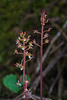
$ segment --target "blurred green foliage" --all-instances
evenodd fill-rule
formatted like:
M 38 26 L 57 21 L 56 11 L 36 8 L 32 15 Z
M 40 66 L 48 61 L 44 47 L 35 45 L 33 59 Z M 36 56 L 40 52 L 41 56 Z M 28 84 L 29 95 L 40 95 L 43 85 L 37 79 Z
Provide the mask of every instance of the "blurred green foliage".
M 46 0 L 43 0 L 44 3 L 46 3 Z
M 67 95 L 64 95 L 62 98 L 62 100 L 67 100 Z
M 1 63 L 4 59 L 4 56 L 6 56 L 6 54 L 9 55 L 7 52 L 7 49 L 10 45 L 11 47 L 11 44 L 15 41 L 16 37 L 16 35 L 13 30 L 15 26 L 16 27 L 17 27 L 17 25 L 19 30 L 19 25 L 20 19 L 24 12 L 25 13 L 26 12 L 28 8 L 28 4 L 27 0 L 20 0 L 20 3 L 19 0 L 2 0 L 2 2 L 0 2 L 0 8 L 1 6 L 0 11 L 0 24 L 1 22 L 0 27 L 0 53 L 1 51 L 0 57 L 0 61 Z

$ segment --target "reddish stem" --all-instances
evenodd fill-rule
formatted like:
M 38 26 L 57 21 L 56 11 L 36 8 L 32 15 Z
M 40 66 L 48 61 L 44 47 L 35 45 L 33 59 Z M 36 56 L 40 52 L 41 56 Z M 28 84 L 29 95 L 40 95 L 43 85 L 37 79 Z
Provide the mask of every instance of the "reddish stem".
M 25 95 L 26 100 L 28 100 L 27 95 L 26 88 L 25 77 L 25 49 L 24 52 L 24 63 L 23 74 L 23 83 Z M 24 47 L 25 46 L 25 42 L 23 42 Z
M 41 100 L 42 100 L 42 56 L 43 48 L 42 50 L 43 44 L 43 24 L 42 26 L 42 30 L 41 37 L 41 41 L 40 54 L 41 58 L 40 59 L 40 80 L 41 78 L 40 85 L 40 92 Z

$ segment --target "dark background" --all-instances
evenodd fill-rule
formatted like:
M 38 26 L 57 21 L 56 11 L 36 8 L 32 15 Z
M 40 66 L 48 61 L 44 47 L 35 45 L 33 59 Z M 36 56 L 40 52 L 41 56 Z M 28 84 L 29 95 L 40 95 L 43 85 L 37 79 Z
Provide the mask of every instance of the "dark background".
M 16 49 L 16 45 L 15 42 L 21 30 L 26 31 L 27 31 L 27 33 L 31 35 L 31 40 L 36 39 L 37 42 L 40 43 L 40 36 L 36 34 L 32 33 L 34 29 L 38 29 L 40 32 L 41 27 L 40 20 L 40 14 L 43 8 L 47 13 L 47 18 L 50 19 L 49 23 L 46 24 L 45 29 L 47 29 L 50 27 L 52 27 L 52 29 L 49 33 L 50 37 L 49 38 L 52 44 L 49 43 L 49 44 L 44 45 L 43 50 L 43 55 L 46 54 L 46 58 L 44 59 L 43 66 L 43 71 L 50 68 L 50 70 L 51 71 L 47 72 L 47 75 L 43 75 L 43 97 L 46 97 L 53 98 L 53 100 L 67 100 L 67 60 L 67 53 L 66 55 L 67 47 L 66 49 L 67 41 L 67 0 L 2 0 L 2 1 L 0 0 L 0 99 L 4 99 L 8 98 L 9 99 L 14 98 L 18 95 L 23 92 L 23 90 L 22 88 L 18 94 L 12 92 L 3 85 L 3 79 L 6 75 L 11 74 L 13 74 L 17 76 L 18 78 L 22 73 L 22 72 L 16 68 L 14 64 L 22 59 L 20 58 L 22 57 L 13 54 L 14 50 Z M 36 69 L 39 68 L 38 65 L 40 61 L 39 60 L 40 55 L 39 48 L 36 46 L 35 45 L 33 50 L 32 51 L 33 56 L 34 54 L 34 59 L 33 59 L 27 64 L 26 65 L 26 73 L 30 76 L 31 80 L 31 82 L 29 88 L 30 88 L 36 79 L 37 76 L 39 76 L 39 71 L 36 72 Z M 38 84 L 36 89 L 33 92 L 33 94 L 40 96 L 40 88 L 39 84 Z M 53 84 L 55 82 L 54 87 L 51 93 L 49 91 Z M 58 35 L 60 34 L 60 36 Z M 60 72 L 60 76 L 59 74 Z M 59 31 L 59 34 L 58 33 Z

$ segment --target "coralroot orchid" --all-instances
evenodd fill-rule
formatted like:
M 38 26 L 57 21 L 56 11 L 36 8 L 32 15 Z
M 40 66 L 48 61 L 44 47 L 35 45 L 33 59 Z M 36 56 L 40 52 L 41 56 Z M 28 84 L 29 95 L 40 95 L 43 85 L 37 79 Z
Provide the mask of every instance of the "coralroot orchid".
M 41 26 L 41 32 L 38 32 L 38 30 L 33 30 L 35 34 L 36 33 L 41 35 L 41 45 L 37 44 L 35 40 L 33 40 L 33 44 L 34 44 L 40 47 L 40 80 L 41 78 L 40 83 L 40 90 L 41 100 L 42 100 L 42 60 L 43 48 L 43 44 L 49 43 L 49 38 L 48 40 L 49 35 L 45 32 L 49 32 L 52 28 L 47 29 L 49 30 L 44 30 L 44 28 L 45 24 L 50 20 L 48 19 L 47 21 L 46 17 L 47 15 L 45 11 L 46 10 L 42 10 L 41 19 L 41 24 L 42 28 Z M 44 39 L 45 39 L 45 40 L 44 41 Z
M 21 85 L 20 81 L 18 79 L 18 82 L 16 83 L 19 88 Z
M 21 49 L 22 51 L 23 52 L 18 52 L 18 50 L 15 50 L 15 53 L 18 54 L 22 54 L 23 55 L 23 59 L 21 60 L 21 64 L 17 63 L 16 62 L 16 67 L 20 68 L 20 70 L 23 70 L 23 83 L 25 96 L 26 100 L 28 100 L 27 95 L 27 91 L 28 91 L 27 87 L 27 83 L 29 83 L 27 80 L 26 76 L 25 75 L 25 63 L 29 61 L 33 58 L 33 55 L 31 53 L 30 54 L 28 50 L 33 49 L 32 46 L 33 48 L 32 42 L 29 42 L 29 45 L 28 42 L 29 41 L 31 36 L 29 35 L 30 36 L 26 37 L 26 32 L 23 33 L 21 30 L 20 35 L 16 41 L 17 47 Z M 21 83 L 21 79 L 19 82 L 19 79 L 17 84 L 16 82 L 17 86 L 21 86 L 20 81 Z M 26 62 L 26 56 L 28 56 L 28 60 Z M 22 43 L 21 44 L 21 42 L 22 42 Z
M 33 55 L 28 51 L 31 49 L 33 49 L 33 44 L 34 44 L 40 47 L 40 79 L 41 77 L 40 86 L 40 90 L 41 100 L 42 100 L 42 62 L 43 48 L 43 44 L 49 43 L 50 41 L 48 38 L 49 36 L 47 32 L 48 32 L 53 28 L 50 28 L 46 30 L 44 30 L 44 27 L 47 22 L 48 24 L 49 19 L 46 19 L 47 14 L 46 14 L 45 10 L 42 10 L 41 19 L 41 32 L 40 32 L 37 30 L 33 30 L 35 34 L 36 33 L 41 35 L 41 43 L 39 46 L 38 42 L 37 44 L 35 38 L 34 40 L 29 42 L 31 36 L 29 35 L 27 38 L 26 33 L 25 31 L 24 34 L 22 30 L 20 33 L 20 35 L 16 41 L 17 46 L 20 50 L 22 52 L 18 52 L 18 50 L 14 50 L 16 51 L 13 53 L 18 54 L 24 55 L 23 56 L 23 57 L 21 61 L 21 63 L 16 63 L 16 67 L 20 68 L 20 70 L 23 70 L 23 78 L 22 76 L 23 80 L 23 83 L 25 96 L 26 100 L 28 100 L 27 95 L 28 91 L 27 86 L 28 83 L 29 85 L 29 81 L 28 81 L 26 76 L 25 73 L 25 64 L 30 61 L 33 57 Z M 21 86 L 21 79 L 17 81 L 19 82 L 17 84 L 16 82 L 17 86 Z M 26 56 L 28 58 L 26 61 Z

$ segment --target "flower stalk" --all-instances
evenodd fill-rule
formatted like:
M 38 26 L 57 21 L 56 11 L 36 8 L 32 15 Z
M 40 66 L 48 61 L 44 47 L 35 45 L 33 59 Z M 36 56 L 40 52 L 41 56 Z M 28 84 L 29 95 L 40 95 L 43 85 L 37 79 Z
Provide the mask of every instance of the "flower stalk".
M 42 29 L 41 36 L 41 40 L 40 53 L 40 76 L 41 80 L 40 83 L 41 81 L 40 86 L 40 90 L 41 100 L 42 100 L 42 58 L 43 46 L 43 26 L 42 24 Z
M 25 82 L 25 50 L 24 48 L 23 56 L 24 60 L 24 64 L 22 65 L 24 65 L 23 72 L 23 83 L 24 89 L 26 100 L 28 100 L 27 96 L 27 92 L 25 91 L 27 88 L 26 89 L 27 85 L 26 87 L 27 84 Z M 23 41 L 23 45 L 25 48 L 25 41 Z
M 25 96 L 26 100 L 28 100 L 27 93 L 28 92 L 27 85 L 29 82 L 27 80 L 25 73 L 25 66 L 26 62 L 30 61 L 33 57 L 33 55 L 27 51 L 34 48 L 32 48 L 33 46 L 31 41 L 30 43 L 29 40 L 31 39 L 28 39 L 32 36 L 28 35 L 30 36 L 26 37 L 26 32 L 23 33 L 22 31 L 20 34 L 20 38 L 19 36 L 16 42 L 18 48 L 21 49 L 22 52 L 18 52 L 18 50 L 15 50 L 16 55 L 17 54 L 19 54 L 23 55 L 23 57 L 21 61 L 21 64 L 17 63 L 16 62 L 16 67 L 20 68 L 20 70 L 23 70 L 23 83 Z M 19 82 L 19 79 L 17 84 L 16 82 L 17 86 L 21 86 L 21 78 Z M 28 59 L 26 61 L 26 57 L 27 55 Z M 22 42 L 22 43 L 21 44 L 21 42 Z M 28 43 L 29 42 L 29 45 Z
M 40 45 L 36 43 L 35 39 L 33 42 L 33 43 L 38 46 L 40 47 L 40 94 L 41 100 L 42 100 L 42 62 L 43 48 L 43 44 L 49 43 L 49 39 L 46 39 L 50 36 L 45 32 L 49 32 L 52 28 L 47 29 L 49 30 L 44 30 L 44 27 L 45 25 L 49 20 L 46 19 L 47 14 L 46 14 L 45 10 L 42 10 L 41 19 L 41 24 L 42 28 L 41 26 L 41 32 L 38 32 L 38 30 L 33 30 L 35 34 L 36 33 L 41 35 L 41 44 Z M 44 42 L 44 40 L 45 40 L 45 41 Z

